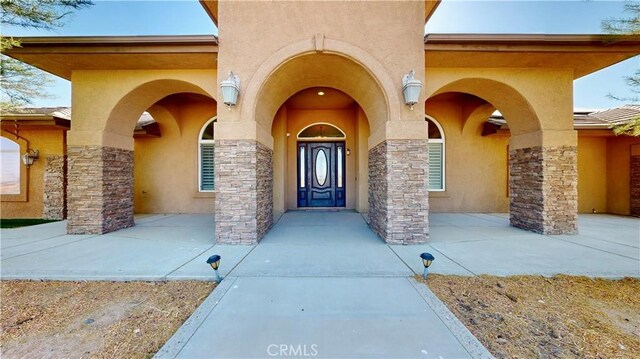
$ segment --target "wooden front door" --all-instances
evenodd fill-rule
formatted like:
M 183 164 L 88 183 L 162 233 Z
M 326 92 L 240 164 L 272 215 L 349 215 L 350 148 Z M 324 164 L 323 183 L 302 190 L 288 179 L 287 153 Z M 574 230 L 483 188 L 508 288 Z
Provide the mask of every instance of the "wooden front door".
M 346 184 L 345 179 L 345 142 L 298 142 L 297 149 L 297 181 L 298 207 L 344 207 L 346 202 L 345 191 Z

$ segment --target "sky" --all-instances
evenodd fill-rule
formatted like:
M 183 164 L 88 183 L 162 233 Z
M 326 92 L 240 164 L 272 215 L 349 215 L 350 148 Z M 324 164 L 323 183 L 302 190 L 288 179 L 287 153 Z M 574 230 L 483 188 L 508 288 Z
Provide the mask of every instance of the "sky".
M 425 28 L 425 33 L 478 33 L 595 34 L 602 33 L 601 24 L 603 19 L 624 17 L 624 1 L 592 1 L 584 0 L 562 1 L 531 1 L 511 0 L 495 1 L 473 0 L 443 0 Z M 119 35 L 170 35 L 217 34 L 217 29 L 197 0 L 160 0 L 126 1 L 94 0 L 95 5 L 75 12 L 68 17 L 64 26 L 53 31 L 4 27 L 3 34 L 17 36 L 96 36 Z M 574 81 L 574 108 L 610 108 L 624 104 L 607 96 L 611 94 L 621 97 L 632 97 L 631 92 L 624 79 L 640 68 L 640 55 Z M 36 100 L 33 106 L 70 106 L 71 85 L 68 81 L 53 76 L 55 80 L 49 91 L 55 98 Z

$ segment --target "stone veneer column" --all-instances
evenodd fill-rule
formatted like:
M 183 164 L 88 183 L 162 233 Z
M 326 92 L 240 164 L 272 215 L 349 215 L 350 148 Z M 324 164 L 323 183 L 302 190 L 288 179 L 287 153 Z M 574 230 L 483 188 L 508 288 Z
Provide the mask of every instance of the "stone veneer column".
M 630 158 L 630 214 L 634 216 L 640 216 L 640 155 L 632 155 Z
M 513 226 L 544 234 L 577 234 L 577 146 L 541 147 L 540 146 L 513 150 L 509 151 L 510 189 L 510 221 Z
M 273 181 L 272 150 L 254 140 L 216 140 L 215 147 L 215 182 L 216 186 L 215 211 L 216 242 L 228 244 L 255 244 L 267 233 L 273 222 Z
M 47 155 L 45 158 L 44 183 L 44 197 L 43 218 L 47 219 L 60 220 L 64 219 L 66 215 L 66 156 L 62 155 Z
M 133 226 L 133 151 L 99 146 L 68 146 L 68 182 L 67 186 L 68 214 L 67 230 L 69 234 L 101 234 Z
M 427 140 L 417 140 L 387 140 L 377 145 L 369 151 L 369 224 L 373 230 L 389 244 L 416 244 L 426 242 L 429 236 L 428 223 L 428 149 Z

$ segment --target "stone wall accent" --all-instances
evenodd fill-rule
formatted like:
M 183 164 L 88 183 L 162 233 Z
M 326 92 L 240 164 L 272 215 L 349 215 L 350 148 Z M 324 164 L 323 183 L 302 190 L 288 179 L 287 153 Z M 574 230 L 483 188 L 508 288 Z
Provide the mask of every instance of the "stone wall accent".
M 43 198 L 43 219 L 61 220 L 66 218 L 66 156 L 62 155 L 45 155 L 44 181 L 43 185 L 44 189 Z
M 632 155 L 630 159 L 630 214 L 634 216 L 640 216 L 640 155 Z
M 68 214 L 67 233 L 72 234 L 100 234 L 134 226 L 133 209 L 133 151 L 99 146 L 68 146 L 68 182 L 67 186 Z
M 388 243 L 393 244 L 414 244 L 427 242 L 429 236 L 428 223 L 428 145 L 427 140 L 416 140 L 387 140 L 372 148 L 369 152 L 369 224 L 374 231 Z
M 368 162 L 369 166 L 368 171 L 368 201 L 369 205 L 368 222 L 370 227 L 377 235 L 386 240 L 387 236 L 387 210 L 388 188 L 387 175 L 388 173 L 386 155 L 387 151 L 387 143 L 386 141 L 379 144 L 370 150 L 368 154 Z
M 273 157 L 273 151 L 267 147 L 258 142 L 256 150 L 257 160 L 256 174 L 257 182 L 257 240 L 259 240 L 266 234 L 273 224 L 273 165 L 272 161 Z
M 255 244 L 266 234 L 273 222 L 273 179 L 272 150 L 253 140 L 216 140 L 215 147 L 215 181 L 216 185 L 215 212 L 216 242 L 230 244 Z
M 577 146 L 533 147 L 513 150 L 509 151 L 510 191 L 510 221 L 513 226 L 544 234 L 577 234 Z

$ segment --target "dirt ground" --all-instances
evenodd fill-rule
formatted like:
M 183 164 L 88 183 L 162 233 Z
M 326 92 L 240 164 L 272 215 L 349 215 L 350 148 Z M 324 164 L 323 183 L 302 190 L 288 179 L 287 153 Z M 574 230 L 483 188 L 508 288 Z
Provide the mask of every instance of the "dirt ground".
M 495 277 L 489 276 L 467 277 L 436 275 L 430 274 L 426 282 L 429 287 L 485 346 L 498 358 L 637 358 L 640 351 L 640 280 L 628 278 L 617 280 L 593 279 L 584 277 L 560 276 L 549 278 L 534 276 Z
M 61 282 L 1 281 L 0 285 L 1 317 L 0 346 L 0 357 L 6 358 L 151 358 L 214 288 L 215 283 L 187 281 L 159 283 L 141 282 Z

